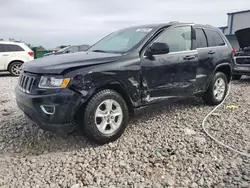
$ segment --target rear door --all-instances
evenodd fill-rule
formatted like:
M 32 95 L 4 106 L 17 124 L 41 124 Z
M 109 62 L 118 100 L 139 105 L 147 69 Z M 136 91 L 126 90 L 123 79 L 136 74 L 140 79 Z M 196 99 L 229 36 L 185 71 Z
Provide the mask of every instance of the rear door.
M 20 46 L 16 44 L 5 44 L 5 49 L 6 53 L 5 54 L 8 58 L 7 63 L 5 68 L 7 69 L 8 65 L 11 61 L 18 60 L 25 61 L 26 59 L 27 54 L 26 53 L 24 49 Z
M 209 59 L 207 67 L 207 72 L 208 80 L 211 80 L 212 76 L 213 76 L 215 67 L 220 63 L 227 62 L 228 62 L 228 58 L 230 54 L 231 56 L 231 51 L 221 36 L 218 31 L 210 29 L 205 29 L 205 33 L 207 38 L 208 44 L 208 51 Z
M 196 76 L 196 71 L 198 63 L 198 54 L 196 50 L 193 50 L 192 31 L 192 26 L 180 26 L 168 29 L 152 42 L 149 46 L 155 42 L 167 43 L 171 52 L 167 54 L 155 55 L 151 58 L 143 56 L 141 58 L 141 72 L 145 83 L 147 83 L 148 98 L 151 102 L 154 99 L 165 97 L 169 98 L 186 96 L 193 95 Z
M 196 87 L 195 92 L 201 92 L 205 89 L 205 85 L 207 81 L 208 77 L 208 71 L 210 68 L 213 58 L 209 55 L 209 51 L 207 39 L 205 32 L 203 28 L 196 27 L 195 30 L 196 36 L 195 43 L 195 47 L 198 53 L 198 63 L 196 79 Z

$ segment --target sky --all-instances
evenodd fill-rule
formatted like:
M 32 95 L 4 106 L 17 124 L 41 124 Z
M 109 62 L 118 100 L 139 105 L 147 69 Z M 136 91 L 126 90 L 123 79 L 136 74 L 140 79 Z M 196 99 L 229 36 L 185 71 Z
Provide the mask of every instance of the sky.
M 61 45 L 86 44 L 92 44 L 111 32 L 122 28 L 140 24 L 155 23 L 167 23 L 171 21 L 190 22 L 204 24 L 208 24 L 219 27 L 227 25 L 227 13 L 237 11 L 250 9 L 250 0 L 157 0 L 0 0 L 0 37 L 6 40 L 10 38 L 24 41 L 33 45 L 42 45 L 47 48 L 52 48 Z

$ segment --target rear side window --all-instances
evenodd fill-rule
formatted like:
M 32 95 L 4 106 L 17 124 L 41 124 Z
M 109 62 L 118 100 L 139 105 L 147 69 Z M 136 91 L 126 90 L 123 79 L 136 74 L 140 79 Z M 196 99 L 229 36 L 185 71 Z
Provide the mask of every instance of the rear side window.
M 205 30 L 206 36 L 207 34 L 208 46 L 210 47 L 217 46 L 221 46 L 225 45 L 225 42 L 224 41 L 218 32 L 210 30 Z
M 5 49 L 4 44 L 0 44 L 0 52 L 5 52 Z
M 5 48 L 7 52 L 14 52 L 23 51 L 25 50 L 21 47 L 17 45 L 13 44 L 5 44 Z
M 208 46 L 207 43 L 206 35 L 205 34 L 203 30 L 204 29 L 195 29 L 196 35 L 196 48 L 203 48 Z

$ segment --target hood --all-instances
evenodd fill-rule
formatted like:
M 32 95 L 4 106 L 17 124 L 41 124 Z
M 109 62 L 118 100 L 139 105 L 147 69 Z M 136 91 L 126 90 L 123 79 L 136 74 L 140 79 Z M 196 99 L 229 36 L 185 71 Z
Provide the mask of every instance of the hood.
M 237 30 L 235 33 L 237 39 L 240 47 L 242 49 L 246 47 L 249 47 L 250 45 L 250 28 L 244 28 L 246 29 Z
M 50 74 L 60 74 L 65 70 L 69 68 L 81 67 L 94 65 L 107 63 L 115 61 L 121 58 L 123 56 L 120 54 L 107 53 L 91 52 L 76 52 L 78 53 L 73 53 L 58 55 L 47 56 L 42 58 L 27 62 L 23 64 L 23 70 L 29 72 L 33 73 Z

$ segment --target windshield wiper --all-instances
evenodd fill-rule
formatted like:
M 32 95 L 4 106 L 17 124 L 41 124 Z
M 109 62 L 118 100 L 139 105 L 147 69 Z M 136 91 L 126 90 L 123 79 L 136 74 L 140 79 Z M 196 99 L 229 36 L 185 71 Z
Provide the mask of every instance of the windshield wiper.
M 109 53 L 107 51 L 101 50 L 94 50 L 91 52 L 98 52 L 105 53 Z

